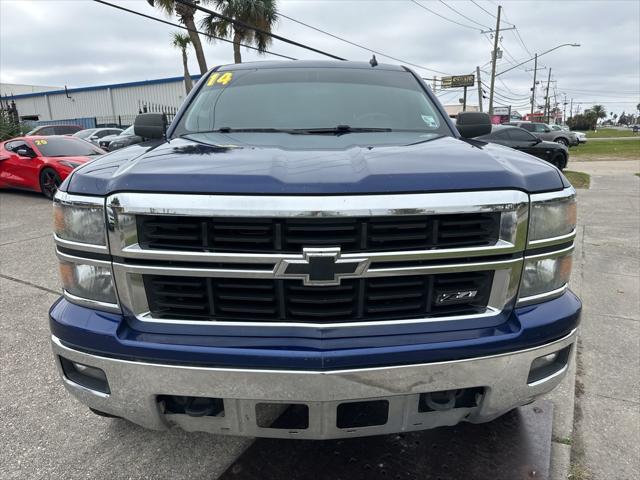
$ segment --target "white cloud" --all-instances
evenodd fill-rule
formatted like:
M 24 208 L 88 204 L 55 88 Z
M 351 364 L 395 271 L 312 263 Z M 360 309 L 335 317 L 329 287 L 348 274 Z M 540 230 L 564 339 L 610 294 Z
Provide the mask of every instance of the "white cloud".
M 0 79 L 17 83 L 80 86 L 123 82 L 182 75 L 180 53 L 170 45 L 170 37 L 175 28 L 86 0 L 0 0 Z M 581 48 L 562 48 L 541 58 L 540 64 L 552 68 L 559 95 L 565 94 L 586 105 L 595 101 L 606 104 L 609 111 L 631 110 L 640 99 L 640 2 L 632 0 L 610 1 L 544 1 L 506 0 L 502 2 L 507 21 L 515 23 L 530 52 L 541 52 L 561 43 L 581 42 Z M 416 64 L 445 72 L 468 73 L 489 62 L 492 45 L 479 32 L 450 23 L 405 0 L 283 0 L 278 3 L 282 13 L 358 43 Z M 350 59 L 369 60 L 371 53 L 281 18 L 276 29 L 279 34 Z M 503 75 L 497 87 L 503 96 L 524 99 L 530 95 L 531 80 L 531 63 Z M 499 71 L 510 67 L 510 55 L 520 62 L 529 56 L 512 30 L 501 33 L 505 54 L 498 66 Z M 212 44 L 203 38 L 209 66 L 233 61 L 231 45 L 220 42 Z M 494 25 L 496 20 L 467 0 L 447 0 L 448 4 L 481 24 Z M 161 18 L 176 21 L 149 6 L 145 0 L 110 0 L 120 5 Z M 273 51 L 302 59 L 322 57 L 276 40 L 270 47 Z M 420 0 L 431 9 L 459 23 L 472 24 L 438 2 Z M 243 49 L 244 61 L 275 59 Z M 497 1 L 477 0 L 485 9 L 495 12 Z M 461 92 L 451 91 L 441 95 L 444 101 L 456 101 Z M 189 63 L 192 73 L 199 73 L 193 53 Z M 431 78 L 434 72 L 417 70 L 421 75 Z M 396 63 L 378 55 L 378 61 Z M 537 73 L 546 80 L 546 69 Z M 476 101 L 474 89 L 469 101 Z

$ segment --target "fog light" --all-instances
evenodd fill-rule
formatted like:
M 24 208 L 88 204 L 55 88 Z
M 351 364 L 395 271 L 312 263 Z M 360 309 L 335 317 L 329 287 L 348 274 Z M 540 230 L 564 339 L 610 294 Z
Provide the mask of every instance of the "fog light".
M 98 368 L 71 361 L 63 357 L 59 357 L 64 374 L 68 379 L 77 384 L 86 388 L 108 394 L 110 393 L 109 387 L 106 375 L 104 371 Z
M 560 350 L 534 359 L 531 365 L 527 383 L 530 384 L 546 379 L 564 369 L 568 363 L 571 346 L 570 345 Z

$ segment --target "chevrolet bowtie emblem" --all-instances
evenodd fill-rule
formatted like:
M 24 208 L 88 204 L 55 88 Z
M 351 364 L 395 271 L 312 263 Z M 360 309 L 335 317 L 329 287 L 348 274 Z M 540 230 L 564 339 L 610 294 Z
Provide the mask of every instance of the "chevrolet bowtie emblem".
M 310 286 L 324 286 L 339 285 L 342 278 L 358 277 L 364 274 L 368 268 L 370 260 L 366 258 L 341 258 L 340 248 L 303 248 L 303 259 L 282 259 L 275 270 L 277 278 L 294 279 L 302 279 L 304 284 Z

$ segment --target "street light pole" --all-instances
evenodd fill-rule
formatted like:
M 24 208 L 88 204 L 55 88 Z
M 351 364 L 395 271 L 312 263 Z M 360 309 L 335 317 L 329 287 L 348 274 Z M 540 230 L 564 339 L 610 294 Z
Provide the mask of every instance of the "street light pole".
M 549 68 L 548 79 L 546 88 L 545 101 L 545 116 L 546 122 L 544 123 L 549 123 L 549 104 L 550 106 L 549 97 L 549 88 L 551 80 L 550 81 L 551 75 L 551 68 Z
M 531 101 L 531 109 L 530 113 L 532 116 L 534 112 L 535 100 L 536 88 L 537 66 L 537 60 L 538 56 L 536 52 L 534 59 L 535 58 L 533 78 L 533 83 Z
M 490 92 L 489 105 L 488 109 L 489 115 L 493 115 L 494 88 L 495 84 L 496 70 L 497 52 L 500 32 L 500 28 L 501 6 L 498 7 L 496 26 L 494 41 L 494 48 L 492 54 L 492 66 L 490 88 Z
M 542 53 L 528 59 L 501 72 L 495 74 L 496 77 L 510 71 L 533 60 L 537 57 L 540 57 L 555 50 L 565 46 L 578 47 L 582 45 L 575 43 L 572 44 L 566 43 L 557 46 Z

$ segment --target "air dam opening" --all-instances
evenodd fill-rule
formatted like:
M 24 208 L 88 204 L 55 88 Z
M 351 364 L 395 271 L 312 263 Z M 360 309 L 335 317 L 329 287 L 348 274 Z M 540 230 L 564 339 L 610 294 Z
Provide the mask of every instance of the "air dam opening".
M 550 377 L 564 369 L 568 363 L 571 350 L 571 345 L 570 345 L 558 351 L 536 358 L 532 363 L 528 377 L 527 383 L 532 384 Z
M 419 398 L 418 411 L 421 413 L 439 411 L 445 411 L 457 408 L 473 408 L 479 406 L 482 400 L 484 393 L 484 388 L 477 387 L 474 388 L 450 390 L 426 393 L 420 394 Z
M 185 414 L 194 417 L 204 417 L 208 416 L 217 417 L 224 417 L 224 403 L 222 398 L 184 396 L 159 395 L 158 402 L 164 405 L 164 414 Z
M 372 426 L 378 426 L 386 424 L 388 420 L 389 401 L 385 400 L 376 400 L 374 401 L 369 401 L 342 403 L 337 407 L 337 427 L 343 429 L 356 428 Z
M 60 363 L 65 377 L 72 382 L 91 390 L 107 394 L 110 394 L 110 391 L 106 375 L 104 371 L 98 368 L 78 363 L 59 356 Z
M 308 429 L 309 425 L 309 409 L 307 405 L 303 404 L 271 403 L 258 403 L 255 408 L 256 412 L 256 419 L 258 427 L 265 428 L 295 430 L 301 430 Z

